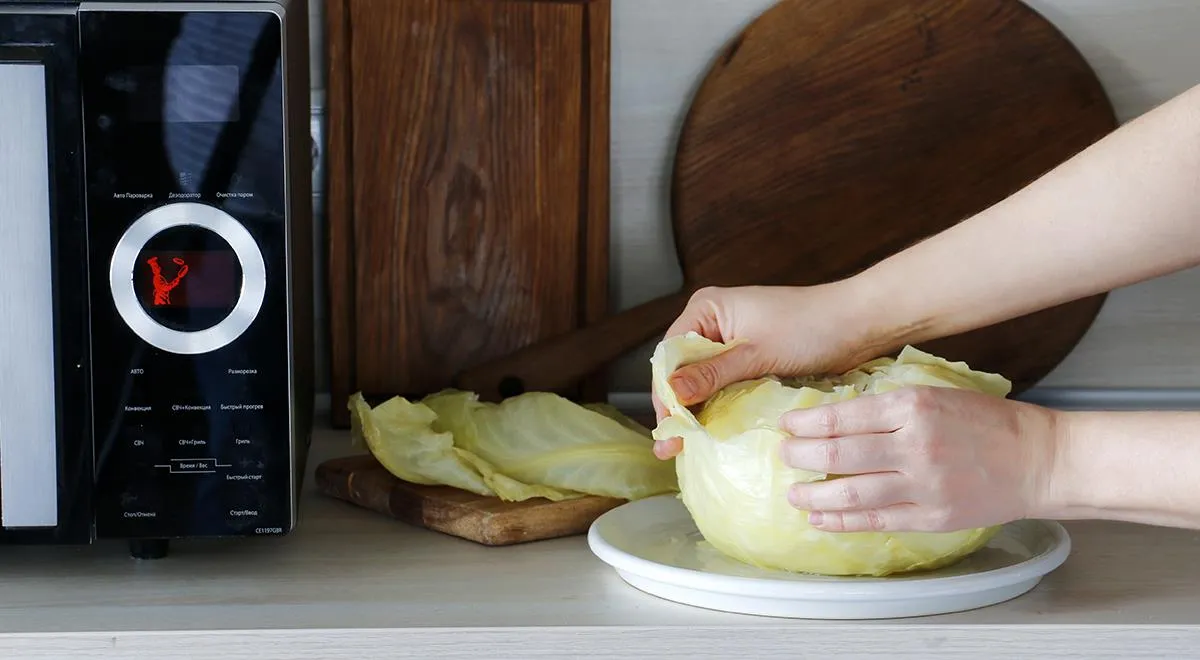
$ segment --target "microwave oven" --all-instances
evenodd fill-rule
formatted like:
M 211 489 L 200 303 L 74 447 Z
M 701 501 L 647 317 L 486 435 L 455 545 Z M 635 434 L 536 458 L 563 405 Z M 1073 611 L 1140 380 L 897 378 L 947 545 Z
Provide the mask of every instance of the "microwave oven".
M 294 528 L 312 427 L 312 235 L 307 4 L 299 0 L 223 2 L 40 2 L 0 1 L 0 544 L 79 544 L 104 539 L 127 541 L 135 558 L 162 558 L 174 539 L 283 535 Z

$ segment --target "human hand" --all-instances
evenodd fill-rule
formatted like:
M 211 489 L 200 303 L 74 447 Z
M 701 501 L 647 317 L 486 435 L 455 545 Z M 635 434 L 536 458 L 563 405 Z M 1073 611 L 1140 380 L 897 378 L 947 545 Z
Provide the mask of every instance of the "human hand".
M 703 402 L 724 387 L 738 381 L 770 375 L 788 376 L 843 372 L 883 351 L 875 338 L 883 336 L 869 314 L 858 311 L 870 309 L 863 294 L 848 289 L 850 281 L 807 287 L 766 287 L 704 288 L 694 294 L 683 312 L 666 332 L 667 338 L 694 331 L 713 341 L 727 343 L 740 339 L 744 343 L 712 359 L 684 366 L 675 371 L 668 381 L 682 405 L 693 406 Z M 655 442 L 654 451 L 659 458 L 669 459 L 682 450 L 682 439 L 671 438 Z M 660 422 L 667 414 L 656 392 L 651 397 Z
M 832 404 L 788 412 L 780 418 L 781 428 L 792 436 L 781 444 L 782 460 L 791 467 L 845 476 L 827 481 L 794 484 L 787 495 L 792 506 L 808 512 L 811 525 L 825 531 L 949 531 L 994 525 L 1028 517 L 1037 517 L 1050 489 L 1056 443 L 1056 413 L 1045 408 L 967 390 L 920 386 L 860 397 Z

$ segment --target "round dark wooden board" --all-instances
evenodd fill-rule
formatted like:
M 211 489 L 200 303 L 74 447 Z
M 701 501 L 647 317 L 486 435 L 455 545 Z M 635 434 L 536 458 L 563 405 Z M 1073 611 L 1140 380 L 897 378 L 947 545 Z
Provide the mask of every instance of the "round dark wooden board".
M 783 0 L 764 12 L 722 50 L 696 92 L 680 134 L 673 174 L 672 206 L 675 240 L 686 278 L 691 285 L 818 284 L 847 277 L 998 202 L 1115 129 L 1119 123 L 1097 77 L 1075 47 L 1051 23 L 1018 0 Z M 966 361 L 974 368 L 1002 373 L 1014 382 L 1014 395 L 1032 386 L 1058 365 L 1090 327 L 1106 296 L 1098 295 L 921 346 L 949 359 Z

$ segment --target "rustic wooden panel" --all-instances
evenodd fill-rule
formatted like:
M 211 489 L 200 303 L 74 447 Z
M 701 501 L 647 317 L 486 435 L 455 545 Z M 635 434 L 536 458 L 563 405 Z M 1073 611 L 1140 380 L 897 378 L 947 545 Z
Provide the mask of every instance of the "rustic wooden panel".
M 450 386 L 459 370 L 601 318 L 608 309 L 608 2 L 570 3 L 468 0 L 328 0 L 329 58 L 332 392 L 335 424 L 348 424 L 343 402 L 351 391 L 415 396 Z M 585 398 L 599 398 L 607 388 L 593 379 Z M 579 395 L 575 382 L 564 394 Z
M 611 102 L 611 9 L 609 0 L 589 2 L 586 17 L 587 27 L 585 53 L 587 61 L 584 110 L 589 115 L 581 127 L 587 140 L 586 220 L 582 223 L 586 227 L 584 269 L 584 316 L 581 327 L 598 322 L 610 314 L 610 175 L 611 133 L 610 124 Z M 611 375 L 606 365 L 594 371 L 581 382 L 580 398 L 585 401 L 606 401 L 610 389 Z
M 349 0 L 326 0 L 326 84 L 327 106 L 326 112 L 327 224 L 328 257 L 327 270 L 329 316 L 331 419 L 335 426 L 349 427 L 349 411 L 344 406 L 354 382 L 355 327 L 354 300 L 353 198 L 352 194 L 353 174 L 350 150 L 351 137 L 350 36 Z

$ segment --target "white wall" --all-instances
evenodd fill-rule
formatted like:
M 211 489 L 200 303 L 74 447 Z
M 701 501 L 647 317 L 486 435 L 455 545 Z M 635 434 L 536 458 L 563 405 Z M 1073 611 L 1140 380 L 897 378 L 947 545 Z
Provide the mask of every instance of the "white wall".
M 666 185 L 675 132 L 689 96 L 715 50 L 774 0 L 614 0 L 613 20 L 612 143 L 613 275 L 614 305 L 621 309 L 677 289 L 682 278 L 675 258 L 667 210 Z M 1099 74 L 1122 120 L 1129 120 L 1200 81 L 1200 0 L 1026 0 L 1072 39 Z M 1070 357 L 1042 384 L 1056 386 L 1105 387 L 1200 387 L 1200 271 L 1193 271 L 1134 286 L 1113 293 L 1093 328 Z M 639 391 L 647 389 L 649 346 L 623 360 L 616 371 L 615 391 Z M 319 25 L 323 0 L 313 0 L 314 22 Z M 316 88 L 324 77 L 315 62 Z M 313 54 L 319 55 L 319 29 Z

